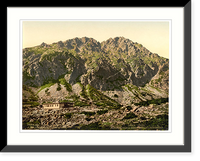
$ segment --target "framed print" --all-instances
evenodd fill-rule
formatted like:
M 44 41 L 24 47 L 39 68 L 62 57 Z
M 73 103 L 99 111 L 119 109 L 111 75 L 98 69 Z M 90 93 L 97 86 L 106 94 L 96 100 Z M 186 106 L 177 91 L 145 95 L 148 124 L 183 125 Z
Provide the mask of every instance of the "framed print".
M 43 43 L 38 46 L 23 48 L 22 83 L 22 108 L 21 132 L 45 132 L 49 130 L 54 130 L 54 132 L 69 131 L 77 132 L 77 130 L 85 131 L 92 130 L 106 131 L 106 132 L 114 130 L 118 132 L 126 130 L 129 131 L 151 131 L 171 132 L 170 121 L 169 92 L 169 50 L 170 46 L 169 43 L 171 27 L 171 21 L 141 20 L 99 20 L 90 20 L 72 21 L 68 20 L 58 21 L 31 21 L 21 20 L 23 40 L 24 47 L 29 42 L 30 36 L 34 31 L 30 28 L 37 28 L 36 32 L 50 26 L 65 26 L 65 31 L 61 30 L 61 33 L 66 32 L 66 35 L 73 37 L 81 30 L 80 36 L 89 33 L 94 37 L 106 39 L 112 29 L 114 35 L 119 35 L 130 36 L 130 31 L 136 37 L 138 33 L 144 33 L 150 37 L 154 37 L 154 44 L 157 44 L 161 38 L 163 43 L 158 47 L 162 50 L 163 57 L 151 52 L 141 44 L 140 44 L 122 36 L 111 38 L 100 42 L 91 37 L 77 37 L 69 39 L 65 41 L 61 41 L 50 44 Z M 52 28 L 53 37 L 59 34 L 57 29 Z M 148 44 L 149 40 L 145 38 L 146 42 Z M 140 34 L 137 39 L 142 38 Z M 34 41 L 32 36 L 31 42 Z
M 191 152 L 191 48 L 191 1 L 177 6 L 156 6 L 107 7 L 7 7 L 7 108 L 5 108 L 6 121 L 5 136 L 5 142 L 2 146 L 2 152 Z

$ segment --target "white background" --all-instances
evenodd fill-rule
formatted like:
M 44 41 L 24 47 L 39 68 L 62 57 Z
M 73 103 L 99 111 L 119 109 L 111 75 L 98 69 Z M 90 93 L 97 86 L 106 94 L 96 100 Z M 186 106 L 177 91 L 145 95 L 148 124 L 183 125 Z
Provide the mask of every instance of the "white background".
M 183 69 L 183 8 L 125 8 L 80 8 L 37 8 L 9 8 L 8 17 L 8 45 L 7 49 L 8 53 L 7 55 L 8 59 L 8 98 L 7 102 L 8 106 L 7 108 L 8 116 L 8 145 L 183 145 Z M 103 20 L 107 19 L 118 20 L 122 19 L 145 20 L 172 20 L 172 37 L 170 40 L 172 55 L 170 51 L 170 79 L 172 87 L 170 87 L 169 104 L 170 110 L 169 115 L 172 120 L 171 132 L 150 132 L 146 133 L 142 131 L 129 133 L 130 131 L 98 133 L 96 131 L 87 133 L 80 131 L 62 133 L 64 132 L 55 133 L 55 131 L 50 133 L 38 132 L 25 133 L 19 132 L 21 120 L 21 118 L 19 114 L 21 110 L 21 96 L 20 91 L 23 87 L 19 87 L 21 77 L 21 67 L 20 63 L 22 59 L 20 56 L 22 49 L 20 43 L 19 30 L 20 32 L 19 23 L 21 19 L 39 20 L 66 19 L 76 19 L 96 19 L 94 18 Z

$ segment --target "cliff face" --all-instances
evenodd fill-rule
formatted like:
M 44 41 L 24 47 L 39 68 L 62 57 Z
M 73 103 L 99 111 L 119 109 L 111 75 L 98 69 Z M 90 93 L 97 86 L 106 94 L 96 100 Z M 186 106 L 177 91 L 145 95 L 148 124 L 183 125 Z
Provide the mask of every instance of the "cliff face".
M 85 87 L 89 84 L 96 89 L 101 91 L 106 95 L 120 102 L 124 102 L 126 96 L 132 95 L 128 101 L 129 103 L 133 96 L 134 98 L 138 95 L 136 102 L 147 99 L 150 97 L 154 98 L 161 97 L 168 97 L 169 75 L 169 60 L 151 52 L 140 44 L 132 42 L 131 40 L 121 37 L 111 38 L 100 43 L 92 38 L 82 37 L 84 38 L 76 38 L 67 40 L 63 42 L 61 41 L 51 44 L 42 43 L 41 45 L 30 48 L 23 49 L 23 84 L 29 86 L 40 88 L 42 86 L 44 90 L 39 90 L 38 95 L 40 97 L 45 95 L 45 85 L 58 83 L 55 89 L 60 88 L 65 89 L 66 86 L 73 87 L 79 83 L 81 87 Z M 71 92 L 63 92 L 62 97 L 63 98 Z M 148 93 L 142 97 L 141 91 Z M 131 89 L 135 89 L 132 87 L 137 87 L 134 93 Z M 119 97 L 113 98 L 114 93 Z M 60 82 L 63 86 L 59 86 Z M 58 89 L 58 93 L 62 91 Z M 155 90 L 158 92 L 150 92 Z M 138 90 L 140 94 L 136 94 Z M 77 93 L 77 92 L 78 91 L 71 91 Z M 140 100 L 138 97 L 141 95 Z M 77 89 L 76 87 L 71 89 Z M 39 93 L 43 91 L 43 94 Z

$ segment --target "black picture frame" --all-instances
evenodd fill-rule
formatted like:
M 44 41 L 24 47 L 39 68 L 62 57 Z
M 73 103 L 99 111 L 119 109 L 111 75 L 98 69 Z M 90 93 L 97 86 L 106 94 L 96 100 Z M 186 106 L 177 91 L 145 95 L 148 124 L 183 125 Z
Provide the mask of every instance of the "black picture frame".
M 1 113 L 6 117 L 2 117 L 1 120 L 4 126 L 1 129 L 1 135 L 0 148 L 1 152 L 191 152 L 191 0 L 186 0 L 188 1 L 183 1 L 178 4 L 174 5 L 167 3 L 162 2 L 161 6 L 154 6 L 157 7 L 184 7 L 184 145 L 7 145 L 7 110 L 6 105 Z M 152 5 L 139 5 L 135 7 L 152 7 Z M 167 2 L 169 1 L 164 1 Z

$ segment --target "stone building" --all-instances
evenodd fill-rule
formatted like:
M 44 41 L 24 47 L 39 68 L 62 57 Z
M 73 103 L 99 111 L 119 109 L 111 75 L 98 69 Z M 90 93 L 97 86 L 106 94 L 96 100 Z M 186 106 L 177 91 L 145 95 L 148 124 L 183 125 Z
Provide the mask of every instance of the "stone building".
M 46 109 L 59 109 L 64 107 L 65 105 L 65 103 L 45 103 L 44 105 L 43 103 L 43 108 Z
M 67 102 L 68 103 L 64 102 L 66 103 L 61 102 L 63 103 L 45 103 L 42 105 L 44 109 L 55 109 L 66 108 L 73 107 L 73 103 Z

